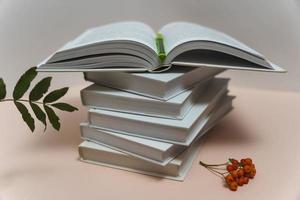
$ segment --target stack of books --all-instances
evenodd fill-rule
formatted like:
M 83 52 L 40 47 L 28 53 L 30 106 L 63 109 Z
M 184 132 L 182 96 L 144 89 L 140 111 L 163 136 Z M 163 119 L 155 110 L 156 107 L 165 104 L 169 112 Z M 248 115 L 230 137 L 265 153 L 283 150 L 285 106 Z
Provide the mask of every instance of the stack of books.
M 222 119 L 226 114 L 232 110 L 232 101 L 234 97 L 228 95 L 228 79 L 214 77 L 218 74 L 227 69 L 249 70 L 279 72 L 285 72 L 281 68 L 270 62 L 259 53 L 244 44 L 225 34 L 209 28 L 188 22 L 178 22 L 167 24 L 156 33 L 146 24 L 138 22 L 122 22 L 95 28 L 88 30 L 73 40 L 69 42 L 37 66 L 39 71 L 62 72 L 83 72 L 86 80 L 94 83 L 81 91 L 82 103 L 89 108 L 87 122 L 81 124 L 81 135 L 85 141 L 79 145 L 79 153 L 82 160 L 88 162 L 136 172 L 179 180 L 183 180 L 190 168 L 197 153 L 201 136 Z
M 166 72 L 156 73 L 96 72 L 85 72 L 85 79 L 95 83 L 81 91 L 81 98 L 84 105 L 89 107 L 88 116 L 88 123 L 81 123 L 81 136 L 85 140 L 79 147 L 80 158 L 85 161 L 127 170 L 179 180 L 183 180 L 187 173 L 197 153 L 200 137 L 211 128 L 231 110 L 233 97 L 228 95 L 228 79 L 213 77 L 223 71 L 222 69 L 189 67 L 177 67 Z

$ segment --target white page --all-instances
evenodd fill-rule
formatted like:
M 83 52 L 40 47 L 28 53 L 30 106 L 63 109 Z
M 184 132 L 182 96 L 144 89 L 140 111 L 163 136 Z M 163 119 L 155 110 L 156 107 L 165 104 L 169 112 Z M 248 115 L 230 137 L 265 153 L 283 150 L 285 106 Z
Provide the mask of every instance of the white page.
M 104 42 L 118 40 L 129 40 L 138 42 L 144 44 L 152 49 L 156 52 L 155 35 L 156 35 L 152 28 L 145 24 L 140 22 L 128 21 L 130 22 L 123 22 L 110 24 L 98 27 L 93 28 L 86 31 L 78 37 L 72 41 L 68 43 L 59 50 L 60 51 L 66 50 L 78 47 L 96 43 L 100 42 Z
M 250 53 L 254 55 L 262 58 L 262 55 L 246 45 L 227 35 L 223 33 L 197 24 L 185 22 L 175 22 L 168 24 L 161 28 L 159 32 L 163 34 L 164 38 L 165 52 L 168 54 L 172 49 L 181 44 L 186 42 L 198 40 L 205 41 L 215 42 L 234 47 Z

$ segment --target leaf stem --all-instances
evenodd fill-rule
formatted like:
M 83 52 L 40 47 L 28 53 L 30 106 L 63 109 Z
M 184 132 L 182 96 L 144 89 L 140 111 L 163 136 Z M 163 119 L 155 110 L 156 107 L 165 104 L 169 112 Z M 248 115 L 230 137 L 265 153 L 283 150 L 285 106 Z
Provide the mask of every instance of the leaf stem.
M 30 103 L 31 101 L 23 99 L 20 99 L 16 101 L 26 102 Z M 14 99 L 4 99 L 0 101 L 1 102 L 10 101 L 14 101 Z M 41 102 L 32 102 L 34 103 L 43 105 L 45 103 Z

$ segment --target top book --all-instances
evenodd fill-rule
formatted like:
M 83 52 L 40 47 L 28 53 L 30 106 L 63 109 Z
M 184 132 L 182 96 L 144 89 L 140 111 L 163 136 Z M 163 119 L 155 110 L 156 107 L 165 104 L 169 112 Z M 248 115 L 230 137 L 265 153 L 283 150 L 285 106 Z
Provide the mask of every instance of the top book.
M 81 72 L 98 71 L 160 71 L 165 70 L 174 65 L 184 66 L 205 67 L 216 67 L 228 69 L 236 69 L 266 71 L 284 72 L 284 70 L 269 61 L 261 54 L 233 38 L 221 32 L 196 24 L 185 22 L 174 22 L 163 26 L 156 34 L 152 28 L 145 24 L 140 22 L 120 22 L 106 25 L 90 29 L 86 31 L 73 40 L 69 42 L 48 58 L 38 65 L 38 71 L 77 71 Z

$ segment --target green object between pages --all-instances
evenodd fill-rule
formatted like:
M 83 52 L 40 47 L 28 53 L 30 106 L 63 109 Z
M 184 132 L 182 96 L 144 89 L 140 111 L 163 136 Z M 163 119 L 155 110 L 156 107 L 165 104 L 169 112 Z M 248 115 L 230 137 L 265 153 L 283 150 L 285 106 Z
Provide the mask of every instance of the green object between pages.
M 161 66 L 163 64 L 166 57 L 166 55 L 164 47 L 164 42 L 163 35 L 161 33 L 157 33 L 156 37 L 155 41 L 156 39 L 156 44 L 158 52 L 158 56 L 160 61 Z

